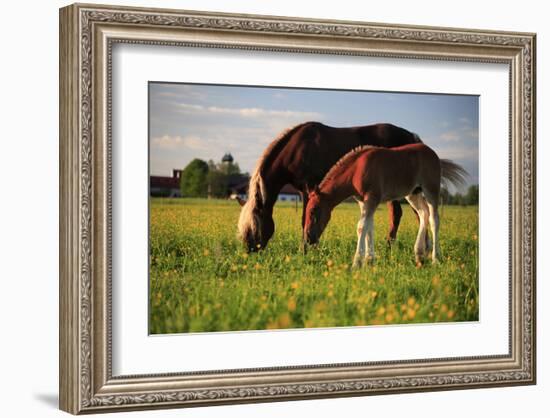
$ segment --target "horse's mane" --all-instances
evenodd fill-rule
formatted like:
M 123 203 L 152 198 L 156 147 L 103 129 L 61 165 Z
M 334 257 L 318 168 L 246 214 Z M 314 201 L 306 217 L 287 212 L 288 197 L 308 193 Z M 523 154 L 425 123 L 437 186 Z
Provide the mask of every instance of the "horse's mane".
M 308 122 L 305 122 L 284 130 L 268 145 L 260 157 L 252 174 L 249 183 L 248 198 L 241 210 L 238 225 L 239 236 L 244 239 L 248 227 L 253 234 L 256 234 L 260 222 L 257 214 L 254 213 L 254 209 L 258 207 L 258 203 L 265 204 L 267 199 L 267 195 L 264 182 L 262 176 L 262 171 L 268 161 L 279 148 L 284 145 L 286 139 L 299 128 Z
M 413 137 L 415 141 L 413 142 L 418 143 L 423 143 L 423 141 L 421 139 L 418 134 L 414 133 L 412 133 Z
M 329 181 L 333 177 L 338 169 L 343 166 L 347 164 L 354 158 L 359 154 L 369 149 L 376 149 L 384 147 L 369 145 L 362 145 L 354 148 L 350 151 L 342 156 L 328 171 L 319 185 L 319 188 L 322 188 L 328 180 Z
M 288 136 L 306 123 L 304 122 L 284 130 L 268 145 L 260 157 L 252 174 L 250 180 L 249 185 L 248 200 L 255 199 L 259 196 L 262 202 L 265 203 L 267 197 L 261 173 L 267 161 L 272 155 L 282 144 L 283 140 L 288 138 Z

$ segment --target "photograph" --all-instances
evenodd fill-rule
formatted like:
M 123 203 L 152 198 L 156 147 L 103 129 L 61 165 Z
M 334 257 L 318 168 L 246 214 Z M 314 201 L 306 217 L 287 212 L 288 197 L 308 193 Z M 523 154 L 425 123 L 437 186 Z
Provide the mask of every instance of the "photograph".
M 448 323 L 479 321 L 479 96 L 421 92 L 404 92 L 178 83 L 151 80 L 148 85 L 149 121 L 149 334 L 166 334 Z

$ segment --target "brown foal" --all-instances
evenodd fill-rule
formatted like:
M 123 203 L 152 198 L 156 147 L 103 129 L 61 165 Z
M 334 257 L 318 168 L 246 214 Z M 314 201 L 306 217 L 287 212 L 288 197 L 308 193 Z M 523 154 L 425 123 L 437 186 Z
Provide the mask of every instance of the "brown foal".
M 361 206 L 361 216 L 357 226 L 358 242 L 353 264 L 357 267 L 362 265 L 363 261 L 374 262 L 374 226 L 373 219 L 375 211 L 380 203 L 405 198 L 419 216 L 419 229 L 414 247 L 415 261 L 419 264 L 426 251 L 426 237 L 428 224 L 431 230 L 433 240 L 431 257 L 433 263 L 437 263 L 440 253 L 438 232 L 439 228 L 438 206 L 442 176 L 442 162 L 434 151 L 423 143 L 416 143 L 393 148 L 385 148 L 369 146 L 358 147 L 341 158 L 328 172 L 320 184 L 309 194 L 304 231 L 304 235 L 308 243 L 316 244 L 329 221 L 332 210 L 340 203 L 353 195 Z M 450 162 L 443 171 L 447 179 L 451 179 L 463 168 Z

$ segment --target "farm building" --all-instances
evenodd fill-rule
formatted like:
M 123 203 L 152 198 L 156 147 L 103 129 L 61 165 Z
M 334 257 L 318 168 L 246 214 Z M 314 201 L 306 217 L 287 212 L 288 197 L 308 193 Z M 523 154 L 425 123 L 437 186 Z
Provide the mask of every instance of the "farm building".
M 180 187 L 181 175 L 183 170 L 173 169 L 173 173 L 172 176 L 150 176 L 150 197 L 182 197 Z M 249 177 L 247 175 L 239 174 L 233 174 L 228 176 L 227 181 L 227 197 L 231 194 L 236 187 L 240 188 L 244 187 L 248 188 Z
M 278 196 L 278 201 L 298 202 L 301 201 L 301 193 L 293 186 L 287 183 L 281 190 Z M 232 188 L 230 198 L 235 199 L 238 197 L 241 199 L 246 200 L 248 197 L 248 177 L 245 181 L 239 184 Z
M 150 196 L 155 197 L 181 197 L 180 184 L 182 170 L 177 169 L 173 169 L 173 173 L 171 177 L 165 176 L 150 176 Z
M 281 190 L 278 196 L 278 200 L 281 201 L 285 201 L 296 202 L 301 201 L 301 195 L 299 191 L 293 186 L 289 184 L 286 184 Z
M 150 197 L 182 197 L 181 192 L 180 185 L 182 173 L 182 169 L 172 169 L 172 176 L 150 176 Z M 246 200 L 248 196 L 248 188 L 250 177 L 246 174 L 235 173 L 227 175 L 224 185 L 226 192 L 223 194 L 218 194 L 234 199 L 237 197 Z M 301 201 L 301 195 L 299 191 L 291 185 L 287 184 L 281 190 L 278 196 L 279 201 L 297 202 Z M 231 164 L 234 158 L 229 154 L 225 154 L 221 163 Z M 211 186 L 209 185 L 206 193 L 209 198 L 216 194 L 211 191 Z

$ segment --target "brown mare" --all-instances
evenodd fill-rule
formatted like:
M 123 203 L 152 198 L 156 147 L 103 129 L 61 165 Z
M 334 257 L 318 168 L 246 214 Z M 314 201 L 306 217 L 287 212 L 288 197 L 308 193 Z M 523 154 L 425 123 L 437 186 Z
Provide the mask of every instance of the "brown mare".
M 373 217 L 376 209 L 381 202 L 391 201 L 405 197 L 419 217 L 419 229 L 414 248 L 416 262 L 419 264 L 426 251 L 427 226 L 430 226 L 433 240 L 432 261 L 437 263 L 440 252 L 438 232 L 439 228 L 438 206 L 441 181 L 449 181 L 456 184 L 462 182 L 466 173 L 463 168 L 447 160 L 440 160 L 436 153 L 422 142 L 389 149 L 369 146 L 360 147 L 348 153 L 333 166 L 319 185 L 310 193 L 306 213 L 304 235 L 308 243 L 316 244 L 329 221 L 333 209 L 340 203 L 351 196 L 355 196 L 361 207 L 361 217 L 357 226 L 358 241 L 353 266 L 360 266 L 364 259 L 368 262 L 374 261 L 374 230 Z
M 284 132 L 269 145 L 260 158 L 249 184 L 248 201 L 243 202 L 238 225 L 239 236 L 243 241 L 249 251 L 255 251 L 265 247 L 274 233 L 273 208 L 282 187 L 287 184 L 291 184 L 303 193 L 302 228 L 305 221 L 305 212 L 309 191 L 319 184 L 330 168 L 344 155 L 359 145 L 372 145 L 382 147 L 395 147 L 407 144 L 420 142 L 418 136 L 402 128 L 389 124 L 377 124 L 364 126 L 341 128 L 330 127 L 318 122 L 307 122 L 298 125 Z M 390 229 L 388 235 L 388 241 L 395 239 L 402 213 L 399 201 L 388 202 L 390 218 Z

